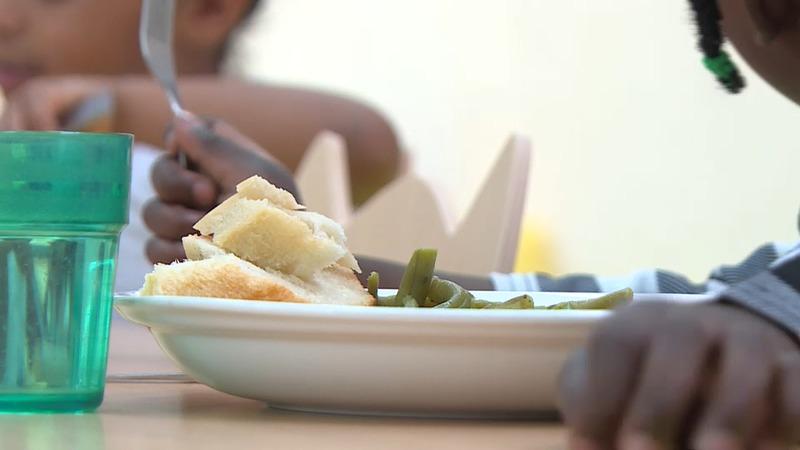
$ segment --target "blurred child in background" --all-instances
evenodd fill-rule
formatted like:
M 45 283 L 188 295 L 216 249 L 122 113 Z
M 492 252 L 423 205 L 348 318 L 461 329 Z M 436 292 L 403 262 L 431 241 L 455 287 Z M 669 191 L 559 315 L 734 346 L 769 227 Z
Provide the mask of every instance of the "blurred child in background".
M 0 130 L 55 130 L 63 127 L 77 107 L 89 99 L 108 94 L 114 103 L 106 122 L 107 131 L 135 133 L 139 145 L 134 150 L 131 223 L 122 236 L 117 288 L 123 290 L 135 289 L 151 266 L 143 254 L 148 234 L 141 220 L 141 211 L 146 200 L 153 195 L 148 178 L 151 164 L 155 160 L 171 115 L 161 88 L 148 75 L 137 44 L 141 2 L 137 0 L 0 0 L 0 87 L 7 97 L 0 121 Z M 295 170 L 311 140 L 322 130 L 331 130 L 343 136 L 348 146 L 354 201 L 358 205 L 394 177 L 398 166 L 398 144 L 392 128 L 382 116 L 370 107 L 346 98 L 314 91 L 248 82 L 222 76 L 223 68 L 238 34 L 266 0 L 177 0 L 175 39 L 176 63 L 185 107 L 198 115 L 224 119 L 239 128 L 289 170 Z

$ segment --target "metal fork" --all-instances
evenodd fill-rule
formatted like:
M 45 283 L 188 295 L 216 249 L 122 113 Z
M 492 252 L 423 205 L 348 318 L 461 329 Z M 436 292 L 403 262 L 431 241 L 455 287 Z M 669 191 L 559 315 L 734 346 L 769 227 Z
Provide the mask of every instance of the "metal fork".
M 140 46 L 143 58 L 152 75 L 158 80 L 166 94 L 169 105 L 174 115 L 179 117 L 187 114 L 182 104 L 177 86 L 173 46 L 175 11 L 175 0 L 143 0 L 142 7 L 139 32 Z M 185 168 L 187 163 L 184 153 L 178 153 L 180 165 Z

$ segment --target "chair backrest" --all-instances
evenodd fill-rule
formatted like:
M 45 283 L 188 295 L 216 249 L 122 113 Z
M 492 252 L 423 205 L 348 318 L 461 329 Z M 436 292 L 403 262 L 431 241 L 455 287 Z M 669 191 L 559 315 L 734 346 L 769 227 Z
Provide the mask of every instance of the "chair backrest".
M 531 154 L 530 141 L 522 136 L 512 136 L 484 182 L 468 212 L 455 228 L 446 204 L 430 183 L 410 171 L 403 175 L 374 196 L 353 214 L 351 206 L 345 142 L 333 133 L 324 133 L 314 141 L 297 174 L 298 184 L 307 208 L 325 214 L 343 224 L 347 233 L 349 246 L 353 253 L 404 263 L 416 248 L 431 247 L 441 250 L 437 267 L 442 270 L 481 275 L 494 271 L 509 272 L 513 270 L 528 184 Z
M 454 235 L 443 245 L 439 265 L 444 269 L 467 274 L 484 275 L 493 271 L 508 273 L 513 272 L 519 241 L 521 224 L 523 217 L 530 170 L 531 146 L 529 139 L 514 134 L 509 140 L 467 213 L 459 225 Z
M 397 262 L 406 262 L 414 249 L 424 247 L 441 248 L 451 235 L 452 223 L 439 196 L 427 182 L 414 173 L 408 173 L 379 192 L 358 210 L 345 228 L 350 249 L 355 255 L 364 255 Z

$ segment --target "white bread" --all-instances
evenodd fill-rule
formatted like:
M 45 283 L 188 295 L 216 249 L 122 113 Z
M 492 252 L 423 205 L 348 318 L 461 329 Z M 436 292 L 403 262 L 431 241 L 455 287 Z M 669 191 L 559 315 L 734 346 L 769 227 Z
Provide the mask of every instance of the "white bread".
M 375 299 L 366 292 L 350 270 L 337 265 L 314 274 L 308 281 L 275 271 L 264 270 L 231 254 L 224 254 L 207 259 L 164 265 L 157 265 L 152 273 L 146 276 L 145 283 L 139 294 L 145 296 L 163 295 L 245 299 L 317 304 L 334 304 L 364 306 L 374 305 Z
M 195 235 L 191 235 L 183 238 L 182 241 L 185 252 L 188 259 L 197 261 L 225 255 L 230 253 L 213 244 L 209 238 Z
M 291 195 L 256 177 L 247 180 L 237 187 L 237 194 L 213 210 L 194 227 L 206 236 L 189 236 L 182 238 L 188 261 L 158 266 L 147 277 L 139 295 L 163 295 L 208 297 L 368 306 L 375 304 L 375 299 L 367 293 L 352 271 L 358 268 L 355 259 L 346 248 L 346 239 L 341 226 L 326 217 L 313 213 L 302 211 Z
M 344 231 L 338 223 L 320 214 L 292 209 L 301 206 L 288 200 L 282 194 L 291 195 L 274 187 L 264 180 L 256 177 L 246 180 L 237 187 L 237 193 L 210 212 L 194 226 L 204 236 L 210 236 L 214 244 L 262 268 L 275 269 L 307 279 L 318 271 L 338 263 L 359 272 L 359 268 L 353 256 L 347 249 Z
M 246 198 L 255 200 L 264 199 L 269 201 L 279 208 L 290 210 L 303 210 L 306 208 L 298 203 L 292 194 L 271 184 L 262 178 L 257 176 L 253 176 L 237 185 L 237 193 Z

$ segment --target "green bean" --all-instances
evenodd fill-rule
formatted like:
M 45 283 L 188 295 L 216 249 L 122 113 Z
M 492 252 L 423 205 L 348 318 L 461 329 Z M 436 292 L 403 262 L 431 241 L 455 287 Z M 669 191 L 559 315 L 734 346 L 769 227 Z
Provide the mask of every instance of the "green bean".
M 470 308 L 473 299 L 473 295 L 457 284 L 450 281 L 444 280 L 434 277 L 431 282 L 429 294 L 422 306 L 426 307 L 445 308 Z
M 412 296 L 419 304 L 423 303 L 427 297 L 433 275 L 437 254 L 436 249 L 418 249 L 413 254 L 403 275 L 397 294 L 398 298 L 403 299 L 408 295 Z
M 633 291 L 629 288 L 610 293 L 597 298 L 588 300 L 564 302 L 549 306 L 545 309 L 556 310 L 607 310 L 628 304 L 633 300 Z
M 433 307 L 435 308 L 458 309 L 458 308 L 469 309 L 471 308 L 472 300 L 475 298 L 467 292 L 461 292 L 446 301 Z
M 568 301 L 545 307 L 536 307 L 530 295 L 519 296 L 503 302 L 492 302 L 475 298 L 471 293 L 455 283 L 433 276 L 437 254 L 435 249 L 419 249 L 413 253 L 405 270 L 396 295 L 380 297 L 378 295 L 380 280 L 378 273 L 372 272 L 368 278 L 367 291 L 376 298 L 378 306 L 391 307 L 401 307 L 484 309 L 537 309 L 560 310 L 606 310 L 630 303 L 634 297 L 631 289 L 623 289 L 594 299 L 578 301 Z
M 480 299 L 474 299 L 471 303 L 470 307 L 473 309 L 485 309 L 494 303 L 486 300 Z
M 367 283 L 368 285 L 367 289 L 369 294 L 373 297 L 377 299 L 378 297 L 378 292 L 379 288 L 380 280 L 379 274 L 376 272 L 372 272 L 368 278 Z
M 410 296 L 406 296 L 402 302 L 402 306 L 406 308 L 415 308 L 419 307 L 417 300 Z
M 523 295 L 511 299 L 504 302 L 486 302 L 489 304 L 482 309 L 534 309 L 534 303 L 532 298 L 528 295 Z
M 444 303 L 455 296 L 460 294 L 465 290 L 460 286 L 450 281 L 442 280 L 437 277 L 433 277 L 431 283 L 428 295 L 425 300 L 421 304 L 422 307 L 433 307 L 438 305 Z
M 390 296 L 376 297 L 377 305 L 383 307 L 399 307 L 404 305 L 398 301 L 398 297 L 394 295 Z
M 470 309 L 473 296 L 469 295 L 459 294 L 445 302 L 433 307 L 433 308 L 456 309 Z

